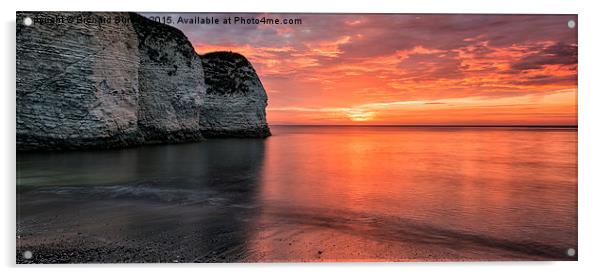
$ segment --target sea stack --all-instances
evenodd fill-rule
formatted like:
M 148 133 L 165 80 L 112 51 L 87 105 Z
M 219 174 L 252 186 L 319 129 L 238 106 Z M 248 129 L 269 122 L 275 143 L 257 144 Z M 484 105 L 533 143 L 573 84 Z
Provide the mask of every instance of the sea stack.
M 205 77 L 205 82 L 207 90 L 205 100 L 201 110 L 200 121 L 202 133 L 207 137 L 268 137 L 270 133 L 266 120 L 267 95 L 261 82 L 250 62 L 242 55 L 230 52 L 213 52 L 201 56 Z
M 24 12 L 17 14 L 17 140 L 17 150 L 54 150 L 126 147 L 145 144 L 201 141 L 205 137 L 266 137 L 270 134 L 265 115 L 267 96 L 255 71 L 246 58 L 236 53 L 216 53 L 199 56 L 184 34 L 176 28 L 150 20 L 135 13 Z M 21 23 L 25 17 L 33 18 L 34 22 L 30 27 Z M 59 22 L 60 18 L 70 18 L 78 23 Z M 107 18 L 122 18 L 121 22 L 107 22 Z

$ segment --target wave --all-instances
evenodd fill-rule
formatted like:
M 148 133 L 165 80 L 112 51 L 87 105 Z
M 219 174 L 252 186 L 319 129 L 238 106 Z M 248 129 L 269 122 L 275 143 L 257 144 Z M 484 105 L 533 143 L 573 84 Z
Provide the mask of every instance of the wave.
M 486 250 L 494 252 L 504 251 L 509 255 L 514 255 L 517 259 L 529 256 L 537 259 L 560 260 L 575 260 L 576 256 L 570 257 L 566 254 L 567 247 L 553 245 L 531 240 L 515 240 L 493 237 L 489 235 L 467 231 L 461 231 L 419 221 L 393 216 L 382 215 L 345 210 L 334 210 L 321 208 L 295 207 L 279 205 L 272 208 L 265 208 L 262 213 L 269 215 L 275 223 L 295 224 L 328 228 L 345 233 L 388 243 L 409 243 L 441 246 L 439 247 L 462 249 L 462 253 L 474 249 L 474 253 Z

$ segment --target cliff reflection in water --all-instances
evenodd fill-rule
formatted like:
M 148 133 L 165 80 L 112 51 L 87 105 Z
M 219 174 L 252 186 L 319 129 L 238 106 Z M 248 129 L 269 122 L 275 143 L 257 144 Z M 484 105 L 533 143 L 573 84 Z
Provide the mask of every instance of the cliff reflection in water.
M 29 249 L 39 254 L 30 261 L 37 262 L 114 262 L 239 261 L 245 257 L 245 246 L 250 232 L 247 225 L 256 215 L 257 186 L 260 181 L 265 147 L 263 139 L 220 139 L 191 144 L 149 146 L 122 150 L 54 153 L 18 153 L 18 252 Z
M 168 261 L 350 261 L 471 260 L 576 260 L 565 253 L 568 248 L 577 248 L 577 130 L 572 128 L 428 128 L 371 127 L 271 127 L 275 135 L 265 140 L 217 139 L 195 144 L 153 146 L 116 151 L 30 154 L 18 154 L 19 250 L 32 250 L 37 262 L 86 261 Z

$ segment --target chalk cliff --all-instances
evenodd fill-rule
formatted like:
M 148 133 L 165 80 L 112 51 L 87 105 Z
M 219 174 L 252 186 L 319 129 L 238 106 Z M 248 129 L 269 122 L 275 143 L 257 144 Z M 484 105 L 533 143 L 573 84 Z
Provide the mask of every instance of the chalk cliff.
M 242 55 L 230 52 L 215 52 L 201 56 L 207 88 L 207 92 L 204 103 L 201 109 L 200 122 L 202 133 L 208 137 L 265 137 L 271 135 L 266 120 L 267 95 L 260 80 L 250 62 Z
M 198 56 L 184 34 L 175 28 L 155 22 L 134 13 L 94 13 L 18 12 L 17 17 L 17 140 L 17 150 L 50 150 L 123 147 L 143 144 L 199 141 L 205 136 L 267 137 L 270 133 L 265 118 L 266 94 L 255 71 L 245 58 L 237 54 L 215 55 Z M 21 23 L 26 16 L 36 19 L 30 27 Z M 119 22 L 106 22 L 107 17 L 126 19 Z M 58 22 L 57 18 L 72 18 L 74 22 Z

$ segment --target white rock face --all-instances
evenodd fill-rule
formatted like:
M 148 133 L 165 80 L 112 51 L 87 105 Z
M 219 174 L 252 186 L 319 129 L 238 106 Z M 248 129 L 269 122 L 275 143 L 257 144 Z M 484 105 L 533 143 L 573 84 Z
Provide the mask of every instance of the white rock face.
M 175 28 L 152 21 L 133 13 L 78 13 L 34 12 L 36 13 L 17 13 L 17 150 L 49 150 L 121 147 L 153 143 L 171 143 L 203 140 L 203 131 L 214 137 L 210 124 L 215 126 L 218 133 L 226 133 L 221 130 L 238 130 L 231 135 L 244 136 L 246 126 L 249 134 L 256 134 L 258 126 L 265 125 L 265 104 L 267 100 L 259 79 L 246 81 L 251 88 L 264 93 L 246 93 L 251 96 L 246 100 L 240 94 L 232 93 L 231 97 L 207 98 L 203 62 L 183 33 Z M 68 17 L 85 20 L 92 23 L 79 23 L 41 24 L 40 20 L 47 22 L 53 19 Z M 101 23 L 103 18 L 127 18 L 126 23 Z M 34 22 L 30 27 L 21 23 L 25 17 L 33 18 Z M 252 106 L 255 102 L 263 108 L 260 112 Z M 251 109 L 259 112 L 257 116 L 250 116 Z M 267 129 L 267 135 L 248 135 L 253 137 L 270 135 Z M 221 112 L 234 109 L 233 113 Z M 204 116 L 212 118 L 205 121 Z
M 133 27 L 137 34 L 138 48 L 140 52 L 140 64 L 138 69 L 140 93 L 138 115 L 138 125 L 147 142 L 167 142 L 194 141 L 202 138 L 199 123 L 199 115 L 205 92 L 204 75 L 201 60 L 188 40 L 178 29 L 151 21 L 141 16 L 132 14 Z
M 207 86 L 207 94 L 201 110 L 200 123 L 203 134 L 207 137 L 268 137 L 270 133 L 266 119 L 265 109 L 267 105 L 267 95 L 260 80 L 250 62 L 242 55 L 230 52 L 215 52 L 201 56 L 205 73 L 205 82 Z
M 17 72 L 17 149 L 89 147 L 101 144 L 119 144 L 126 145 L 140 142 L 144 139 L 139 133 L 137 121 L 139 90 L 139 53 L 136 34 L 131 25 L 69 24 L 42 24 L 35 22 L 30 27 L 21 24 L 23 18 L 28 17 L 38 20 L 50 20 L 59 16 L 68 16 L 60 13 L 18 13 L 16 50 Z M 93 17 L 111 16 L 115 14 L 80 14 L 70 13 L 67 15 Z

